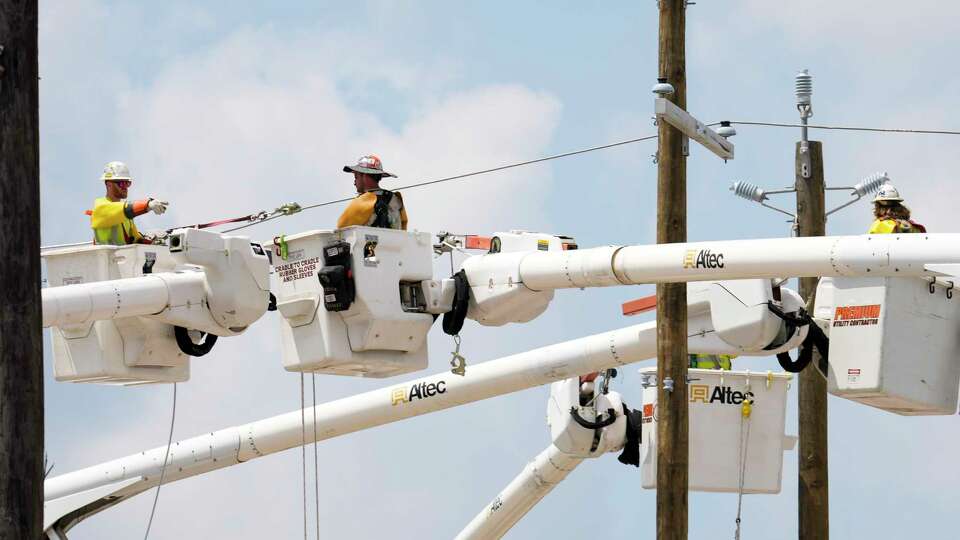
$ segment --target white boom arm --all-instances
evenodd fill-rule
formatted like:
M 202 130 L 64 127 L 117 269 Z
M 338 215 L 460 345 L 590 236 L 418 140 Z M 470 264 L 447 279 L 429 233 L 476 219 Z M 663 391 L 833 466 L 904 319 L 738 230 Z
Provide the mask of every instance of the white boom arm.
M 491 504 L 483 509 L 457 536 L 455 540 L 487 540 L 501 538 L 522 518 L 574 470 L 585 458 L 573 456 L 561 451 L 552 444 L 523 469 L 495 499 Z
M 203 300 L 205 280 L 203 271 L 196 270 L 180 273 L 165 273 L 140 277 L 46 288 L 42 292 L 43 327 L 83 324 L 93 321 L 158 314 L 174 303 L 171 298 L 194 299 Z
M 578 250 L 516 254 L 493 254 L 467 259 L 465 266 L 490 264 L 497 257 L 522 256 L 519 261 L 519 278 L 526 287 L 535 291 L 569 288 L 726 279 L 835 276 L 898 277 L 929 277 L 960 274 L 960 234 L 908 234 L 787 238 L 686 243 L 618 247 L 614 246 Z
M 466 377 L 453 377 L 447 372 L 337 400 L 306 409 L 306 433 L 313 433 L 313 418 L 317 421 L 318 441 L 489 398 L 653 357 L 656 353 L 656 322 L 651 322 L 552 345 L 475 365 Z M 166 445 L 154 449 L 49 479 L 45 483 L 45 529 L 65 531 L 80 520 L 105 508 L 157 485 L 164 460 Z M 297 411 L 195 437 L 172 444 L 167 461 L 165 483 L 183 479 L 302 445 L 301 412 Z M 690 352 L 742 354 L 745 350 L 724 343 L 713 329 L 710 310 L 690 317 Z M 802 330 L 781 345 L 770 350 L 764 344 L 751 352 L 767 356 L 798 347 L 807 333 Z M 85 499 L 82 494 L 97 494 Z
M 43 327 L 62 327 L 137 316 L 146 316 L 162 322 L 223 336 L 236 335 L 260 318 L 267 309 L 269 293 L 269 263 L 263 248 L 240 236 L 227 236 L 195 229 L 180 229 L 171 234 L 166 245 L 152 246 L 154 259 L 159 255 L 176 265 L 156 273 L 123 279 L 104 279 L 91 270 L 90 260 L 105 246 L 90 247 L 47 253 L 45 257 L 58 259 L 58 273 L 76 273 L 80 283 L 45 288 L 42 292 Z M 101 253 L 111 266 L 135 253 L 121 253 L 117 252 L 109 254 Z

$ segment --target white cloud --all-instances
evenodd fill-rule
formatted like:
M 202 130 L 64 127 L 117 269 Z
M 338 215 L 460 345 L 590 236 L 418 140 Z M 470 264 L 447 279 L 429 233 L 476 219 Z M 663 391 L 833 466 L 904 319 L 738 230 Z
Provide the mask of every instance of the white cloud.
M 436 91 L 450 75 L 443 72 L 433 81 L 425 67 L 380 61 L 375 75 L 356 67 L 355 59 L 375 56 L 375 44 L 359 49 L 349 64 L 342 61 L 337 41 L 359 41 L 347 33 L 323 38 L 287 35 L 270 28 L 245 28 L 196 53 L 172 58 L 149 80 L 104 92 L 101 104 L 137 180 L 134 196 L 156 196 L 171 200 L 171 212 L 161 218 L 145 217 L 141 229 L 240 215 L 293 200 L 306 204 L 350 195 L 353 180 L 339 169 L 365 153 L 378 152 L 388 169 L 400 175 L 390 186 L 460 173 L 544 154 L 560 118 L 560 102 L 550 95 L 515 84 L 490 85 L 453 92 Z M 423 431 L 458 425 L 462 420 L 447 416 L 405 423 L 402 429 L 387 428 L 321 446 L 321 518 L 325 537 L 381 536 L 415 519 L 429 519 L 431 506 L 470 507 L 463 515 L 449 513 L 445 527 L 451 531 L 467 521 L 488 495 L 457 491 L 455 486 L 409 485 L 410 477 L 395 470 L 403 462 L 405 471 L 460 464 L 460 456 L 490 452 L 482 445 L 467 451 L 456 438 L 426 448 Z M 165 487 L 151 537 L 291 537 L 300 531 L 300 452 L 295 451 Z M 242 337 L 221 340 L 211 356 L 193 360 L 191 381 L 180 386 L 175 440 L 295 409 L 299 403 L 299 376 L 280 369 L 276 321 L 267 317 Z M 549 165 L 483 176 L 468 181 L 470 187 L 442 185 L 405 192 L 412 228 L 486 233 L 516 214 L 513 226 L 543 226 L 548 213 L 536 203 L 552 181 Z M 151 396 L 137 401 L 135 408 L 84 442 L 69 464 L 90 465 L 164 443 L 169 412 L 169 387 L 136 389 Z M 126 538 L 143 530 L 153 493 L 149 493 L 79 525 L 70 538 Z M 409 117 L 397 126 L 359 104 L 379 89 L 416 96 Z M 522 424 L 503 429 L 493 422 L 533 396 L 516 396 L 458 413 L 488 419 L 488 428 L 544 441 L 542 429 L 526 435 Z M 255 234 L 333 227 L 336 210 L 259 226 Z M 318 402 L 390 383 L 318 377 Z M 463 332 L 474 362 L 522 342 L 491 344 L 470 337 L 473 325 Z M 380 500 L 383 507 L 377 520 L 364 520 L 360 501 Z M 435 335 L 431 341 L 441 357 L 449 339 Z M 464 467 L 462 477 L 475 479 L 479 471 Z M 438 489 L 449 492 L 442 504 L 436 501 Z M 436 359 L 431 372 L 445 369 Z M 514 458 L 515 446 L 501 449 Z
M 138 195 L 153 195 L 171 200 L 171 215 L 179 223 L 237 215 L 295 200 L 305 204 L 343 197 L 352 191 L 352 179 L 340 171 L 342 165 L 375 151 L 400 178 L 384 184 L 394 186 L 467 171 L 542 154 L 558 122 L 560 107 L 556 98 L 515 85 L 488 86 L 432 98 L 399 129 L 393 129 L 373 113 L 352 105 L 341 89 L 354 72 L 341 70 L 332 47 L 311 38 L 283 40 L 272 30 L 244 30 L 204 53 L 172 62 L 149 86 L 123 95 L 119 134 L 129 142 L 128 158 L 140 180 Z M 490 227 L 522 206 L 533 222 L 542 221 L 542 214 L 527 203 L 550 184 L 549 167 L 477 177 L 467 189 L 438 186 L 405 193 L 413 227 L 429 230 Z M 409 82 L 401 75 L 376 81 L 386 88 L 402 87 Z M 331 215 L 310 218 L 312 227 L 332 227 Z M 403 73 L 403 65 L 388 70 L 389 74 Z

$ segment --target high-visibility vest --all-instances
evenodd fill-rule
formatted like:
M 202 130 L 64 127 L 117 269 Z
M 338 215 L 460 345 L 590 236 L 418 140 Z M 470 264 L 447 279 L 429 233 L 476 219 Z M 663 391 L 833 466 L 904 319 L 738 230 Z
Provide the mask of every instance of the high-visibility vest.
M 134 224 L 133 217 L 145 213 L 148 204 L 148 200 L 129 202 L 124 200 L 118 201 L 112 201 L 105 197 L 100 197 L 95 200 L 93 211 L 88 211 L 91 217 L 91 224 L 94 234 L 94 243 L 100 245 L 126 245 L 138 242 L 143 237 Z
M 697 354 L 689 354 L 689 368 L 732 370 L 732 359 L 736 358 L 736 355 Z
M 910 220 L 896 219 L 877 219 L 872 224 L 867 234 L 892 234 L 921 233 L 926 232 L 925 227 Z
M 356 197 L 343 212 L 337 222 L 337 229 L 357 225 L 407 230 L 407 216 L 400 192 L 391 192 L 387 190 L 372 190 Z

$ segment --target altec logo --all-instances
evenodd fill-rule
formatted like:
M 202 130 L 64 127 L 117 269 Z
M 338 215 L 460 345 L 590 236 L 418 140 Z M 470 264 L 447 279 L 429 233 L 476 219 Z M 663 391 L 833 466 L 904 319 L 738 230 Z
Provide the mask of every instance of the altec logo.
M 690 385 L 689 389 L 690 395 L 689 401 L 693 402 L 729 404 L 741 404 L 746 399 L 752 399 L 754 396 L 752 392 L 747 392 L 733 391 L 731 387 L 725 386 L 716 386 L 712 388 L 707 385 Z
M 832 327 L 878 325 L 881 308 L 881 304 L 874 304 L 870 305 L 850 306 L 841 306 L 836 308 Z
M 411 387 L 398 387 L 391 390 L 391 404 L 396 405 L 413 401 L 417 399 L 424 399 L 447 392 L 446 381 L 441 380 L 435 383 L 430 383 L 422 382 Z
M 723 253 L 715 254 L 708 249 L 704 250 L 686 250 L 683 262 L 683 268 L 704 268 L 709 269 L 724 268 L 724 257 Z

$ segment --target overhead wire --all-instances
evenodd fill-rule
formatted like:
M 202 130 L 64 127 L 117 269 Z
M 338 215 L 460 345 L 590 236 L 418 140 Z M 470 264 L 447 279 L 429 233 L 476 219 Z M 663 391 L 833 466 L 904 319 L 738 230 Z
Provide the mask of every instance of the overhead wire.
M 907 128 L 882 128 L 850 126 L 824 125 L 809 124 L 805 126 L 801 124 L 769 122 L 741 121 L 729 121 L 734 125 L 746 125 L 757 126 L 797 128 L 806 127 L 810 129 L 837 130 L 848 131 L 871 132 L 896 133 L 931 134 L 938 135 L 960 135 L 960 131 L 944 130 L 911 129 Z
M 161 469 L 159 481 L 157 486 L 151 511 L 144 537 L 144 540 L 147 540 L 151 529 L 156 510 L 160 492 L 168 462 L 170 450 L 172 443 L 176 414 L 177 392 L 177 383 L 173 383 L 173 401 L 170 425 L 168 439 L 163 463 Z
M 656 139 L 657 135 L 644 136 L 537 158 L 426 181 L 400 186 L 396 190 L 406 190 L 453 181 L 572 156 L 635 143 L 643 141 Z M 351 201 L 355 196 L 350 196 L 298 207 L 291 211 L 288 205 L 284 205 L 269 213 L 259 212 L 231 220 L 222 220 L 213 223 L 225 224 L 233 221 L 252 220 L 248 223 L 223 230 L 222 233 L 233 232 L 306 210 L 319 208 Z M 913 134 L 944 135 L 960 135 L 960 131 L 901 128 L 885 128 L 854 126 L 808 124 L 807 129 Z M 790 123 L 749 121 L 745 120 L 736 120 L 729 123 L 735 125 L 770 127 L 797 128 L 805 127 L 800 124 Z M 42 246 L 42 250 L 60 247 L 70 247 L 89 244 L 90 242 L 71 244 L 63 244 L 55 246 Z M 719 121 L 706 125 L 711 126 L 720 125 Z M 216 226 L 211 223 L 204 226 Z
M 640 137 L 586 148 L 519 162 L 512 163 L 494 167 L 421 182 L 406 185 L 395 188 L 397 190 L 406 190 L 453 181 L 480 175 L 553 160 L 634 143 L 648 140 L 657 139 L 657 134 Z M 353 196 L 302 206 L 301 211 L 313 209 L 351 201 L 356 197 Z M 221 232 L 231 232 L 272 220 L 283 215 L 275 215 L 255 222 L 228 229 Z

